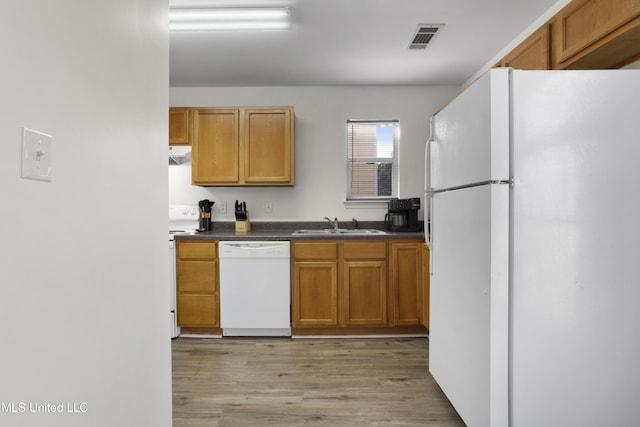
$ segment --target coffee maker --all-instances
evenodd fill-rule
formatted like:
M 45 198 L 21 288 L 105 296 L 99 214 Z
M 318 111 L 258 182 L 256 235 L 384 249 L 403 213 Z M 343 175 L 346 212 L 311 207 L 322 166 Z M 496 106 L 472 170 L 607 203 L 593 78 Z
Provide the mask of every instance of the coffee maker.
M 385 228 L 390 231 L 407 232 L 414 232 L 421 231 L 421 227 L 418 221 L 418 211 L 420 208 L 420 198 L 415 198 L 401 199 L 395 198 L 388 201 L 388 212 L 385 216 Z

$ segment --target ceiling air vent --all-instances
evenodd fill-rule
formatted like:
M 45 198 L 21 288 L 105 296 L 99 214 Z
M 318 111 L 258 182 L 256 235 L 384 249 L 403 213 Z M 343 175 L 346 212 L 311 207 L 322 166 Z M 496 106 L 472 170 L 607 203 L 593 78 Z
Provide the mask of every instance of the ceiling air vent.
M 444 25 L 442 24 L 419 24 L 416 32 L 408 49 L 424 49 L 432 42 L 436 35 L 437 35 Z

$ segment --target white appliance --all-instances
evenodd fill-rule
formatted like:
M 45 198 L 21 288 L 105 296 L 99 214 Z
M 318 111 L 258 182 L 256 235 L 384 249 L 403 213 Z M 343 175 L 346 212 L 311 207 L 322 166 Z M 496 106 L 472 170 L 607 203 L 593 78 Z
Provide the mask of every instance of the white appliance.
M 218 245 L 220 264 L 220 317 L 223 336 L 291 336 L 290 285 L 290 241 L 220 241 Z
M 170 318 L 170 324 L 171 338 L 177 338 L 180 334 L 180 329 L 177 325 L 176 278 L 176 259 L 174 235 L 184 233 L 195 233 L 199 223 L 199 212 L 197 206 L 189 205 L 169 205 L 169 255 L 170 273 L 169 280 L 170 308 L 169 312 Z
M 578 71 L 520 71 L 497 69 L 489 71 L 432 118 L 432 137 L 427 145 L 430 234 L 426 233 L 431 254 L 429 370 L 469 427 L 629 426 L 638 424 L 637 398 L 640 394 L 640 337 L 640 276 L 638 243 L 640 239 L 640 166 L 640 70 Z

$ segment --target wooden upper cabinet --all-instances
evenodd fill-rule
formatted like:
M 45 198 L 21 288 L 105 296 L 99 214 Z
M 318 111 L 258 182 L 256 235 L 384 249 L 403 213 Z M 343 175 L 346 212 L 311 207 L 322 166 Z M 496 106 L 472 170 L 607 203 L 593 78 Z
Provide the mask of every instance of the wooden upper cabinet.
M 193 139 L 192 162 L 192 183 L 197 185 L 220 184 L 236 185 L 240 183 L 239 164 L 239 109 L 210 108 L 193 110 Z
M 293 185 L 294 181 L 293 161 L 294 153 L 294 145 L 293 141 L 294 127 L 293 112 L 291 108 L 247 108 L 242 110 L 241 122 L 242 126 L 240 138 L 243 158 L 243 165 L 242 175 L 246 184 L 276 184 Z
M 632 62 L 640 57 L 640 0 L 573 0 L 552 19 L 553 29 L 553 68 L 562 69 L 587 69 L 618 68 Z
M 198 108 L 192 110 L 193 151 L 192 156 L 192 180 L 194 185 L 217 186 L 294 186 L 294 115 L 292 107 L 251 107 L 249 108 Z
M 512 51 L 501 61 L 500 66 L 526 70 L 546 70 L 551 69 L 551 42 L 550 33 L 551 29 L 550 25 L 546 24 L 541 27 L 532 34 Z
M 189 118 L 190 110 L 189 108 L 176 107 L 169 109 L 169 145 L 188 145 L 191 143 L 190 136 L 190 122 Z
M 600 69 L 619 68 L 640 59 L 640 0 L 573 0 L 554 16 L 502 59 L 495 66 L 529 70 L 562 69 Z

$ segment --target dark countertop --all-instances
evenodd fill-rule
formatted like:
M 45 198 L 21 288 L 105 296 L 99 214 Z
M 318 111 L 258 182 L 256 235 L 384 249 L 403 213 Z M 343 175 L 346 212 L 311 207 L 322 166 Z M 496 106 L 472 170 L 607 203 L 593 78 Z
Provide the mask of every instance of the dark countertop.
M 201 232 L 174 234 L 175 240 L 221 240 L 225 241 L 242 240 L 248 241 L 253 240 L 261 241 L 278 240 L 362 240 L 417 239 L 424 240 L 424 232 L 393 232 L 384 230 L 383 222 L 378 221 L 364 222 L 359 223 L 358 229 L 376 229 L 383 230 L 387 234 L 357 235 L 345 234 L 293 235 L 293 231 L 304 229 L 325 229 L 330 227 L 327 222 L 251 222 L 251 231 L 244 233 L 235 233 L 235 222 L 213 222 L 212 230 Z M 354 229 L 353 222 L 339 223 L 340 228 Z

